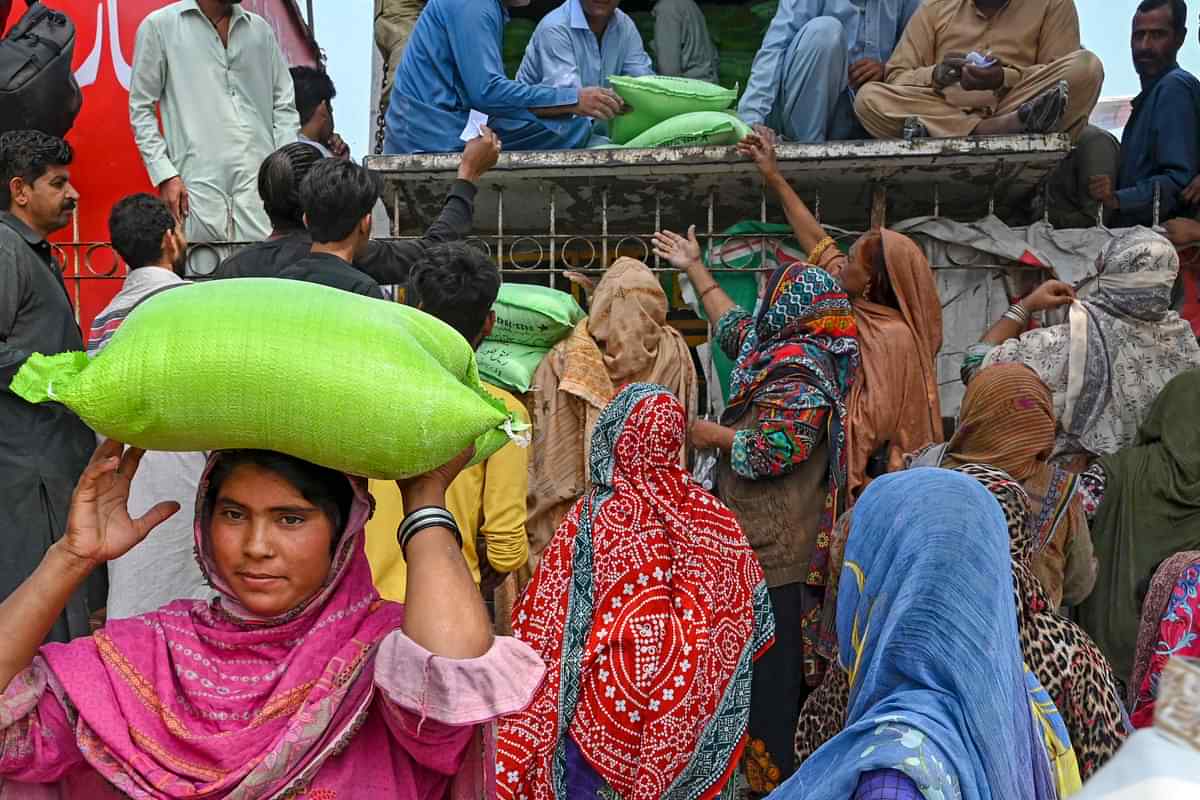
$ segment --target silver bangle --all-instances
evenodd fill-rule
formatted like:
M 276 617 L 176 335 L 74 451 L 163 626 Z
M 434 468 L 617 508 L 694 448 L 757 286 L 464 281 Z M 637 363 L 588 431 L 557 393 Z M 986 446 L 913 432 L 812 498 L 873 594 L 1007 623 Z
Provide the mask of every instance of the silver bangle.
M 461 548 L 462 540 L 461 532 L 452 514 L 445 508 L 431 506 L 418 509 L 407 515 L 402 522 L 397 535 L 398 541 L 403 552 L 412 538 L 421 531 L 434 527 L 444 528 L 453 532 Z
M 1018 303 L 1013 303 L 1009 308 L 1002 316 L 1003 319 L 1007 319 L 1016 323 L 1022 326 L 1026 326 L 1030 321 L 1030 314 L 1025 308 Z

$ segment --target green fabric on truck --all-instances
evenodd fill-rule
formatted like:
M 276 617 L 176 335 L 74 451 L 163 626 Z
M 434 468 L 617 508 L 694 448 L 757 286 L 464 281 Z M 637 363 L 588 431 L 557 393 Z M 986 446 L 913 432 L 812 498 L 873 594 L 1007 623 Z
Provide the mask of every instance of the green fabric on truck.
M 505 406 L 481 386 L 472 347 L 452 328 L 417 309 L 305 282 L 275 279 L 234 279 L 183 286 L 150 298 L 131 313 L 102 352 L 90 361 L 83 352 L 31 357 L 12 381 L 12 391 L 32 403 L 55 401 L 64 404 L 100 434 L 145 449 L 184 452 L 245 448 L 273 450 L 351 474 L 382 479 L 411 477 L 443 465 L 474 442 L 477 462 L 492 454 L 510 439 L 504 428 L 514 429 Z

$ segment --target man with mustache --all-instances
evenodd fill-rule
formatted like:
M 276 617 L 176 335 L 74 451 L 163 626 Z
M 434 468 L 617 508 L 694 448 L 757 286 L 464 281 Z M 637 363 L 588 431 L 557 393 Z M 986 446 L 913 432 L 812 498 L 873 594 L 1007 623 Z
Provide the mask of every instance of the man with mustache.
M 63 405 L 33 405 L 11 393 L 10 382 L 25 360 L 34 352 L 51 355 L 84 349 L 62 274 L 47 237 L 69 224 L 79 196 L 70 181 L 71 147 L 64 140 L 36 131 L 14 131 L 0 135 L 0 599 L 6 598 L 31 574 L 66 527 L 69 504 L 75 486 L 95 447 L 95 437 L 88 427 Z M 82 591 L 73 597 L 47 639 L 60 642 L 89 633 L 87 599 Z
M 151 181 L 176 217 L 184 221 L 187 238 L 192 242 L 259 241 L 267 238 L 272 228 L 259 200 L 256 181 L 260 163 L 279 147 L 296 141 L 300 128 L 292 79 L 270 23 L 241 7 L 241 0 L 181 0 L 148 14 L 137 31 L 130 91 L 130 117 L 137 143 Z
M 1200 170 L 1200 80 L 1179 66 L 1177 56 L 1186 39 L 1187 4 L 1182 0 L 1143 0 L 1133 19 L 1131 46 L 1135 68 L 1141 81 L 1142 91 L 1133 101 L 1133 113 L 1123 132 L 1120 167 L 1116 184 L 1106 176 L 1093 178 L 1090 186 L 1092 197 L 1115 215 L 1114 227 L 1153 224 L 1155 187 L 1160 195 L 1160 220 L 1170 220 L 1189 205 L 1188 186 Z

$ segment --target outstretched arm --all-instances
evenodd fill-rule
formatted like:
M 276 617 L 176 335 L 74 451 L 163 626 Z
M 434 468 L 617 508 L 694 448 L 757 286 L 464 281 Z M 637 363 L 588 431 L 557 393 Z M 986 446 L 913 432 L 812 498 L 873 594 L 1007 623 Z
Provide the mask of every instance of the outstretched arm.
M 124 554 L 141 541 L 159 524 L 179 510 L 177 502 L 160 503 L 139 519 L 131 520 L 127 508 L 130 484 L 145 451 L 131 448 L 122 455 L 124 444 L 109 440 L 97 449 L 79 482 L 73 497 L 65 535 L 51 547 L 34 573 L 0 605 L 0 640 L 6 644 L 0 651 L 0 686 L 6 688 L 15 676 L 30 666 L 40 646 L 71 597 L 85 582 L 94 569 Z
M 804 202 L 788 183 L 778 168 L 775 151 L 776 137 L 773 131 L 763 125 L 755 125 L 754 132 L 738 144 L 738 152 L 754 161 L 762 174 L 765 186 L 778 198 L 798 242 L 805 253 L 811 253 L 828 235 Z
M 654 234 L 653 247 L 655 254 L 687 274 L 711 323 L 715 326 L 725 314 L 737 306 L 717 282 L 703 262 L 694 224 L 689 229 L 687 238 L 666 230 Z

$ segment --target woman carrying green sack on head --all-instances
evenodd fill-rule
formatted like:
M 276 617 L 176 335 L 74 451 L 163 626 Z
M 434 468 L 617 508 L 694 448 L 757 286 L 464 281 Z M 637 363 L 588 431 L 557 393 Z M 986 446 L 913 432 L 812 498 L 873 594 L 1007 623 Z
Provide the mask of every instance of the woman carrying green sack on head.
M 179 504 L 162 503 L 137 520 L 127 513 L 128 492 L 143 452 L 111 440 L 101 446 L 77 486 L 66 531 L 30 578 L 0 605 L 0 687 L 0 773 L 7 789 L 39 783 L 70 797 L 238 798 L 364 796 L 408 798 L 484 795 L 495 782 L 494 767 L 481 759 L 489 751 L 490 721 L 525 707 L 543 678 L 544 668 L 529 647 L 510 638 L 493 639 L 489 618 L 456 543 L 457 527 L 444 507 L 446 488 L 471 456 L 468 450 L 445 466 L 401 484 L 411 514 L 400 528 L 397 543 L 413 567 L 406 606 L 380 600 L 372 585 L 362 537 L 371 505 L 364 481 L 275 452 L 246 450 L 213 452 L 197 496 L 196 554 L 219 596 L 210 602 L 180 599 L 151 614 L 119 621 L 68 645 L 38 646 L 72 593 L 90 573 L 143 541 Z

